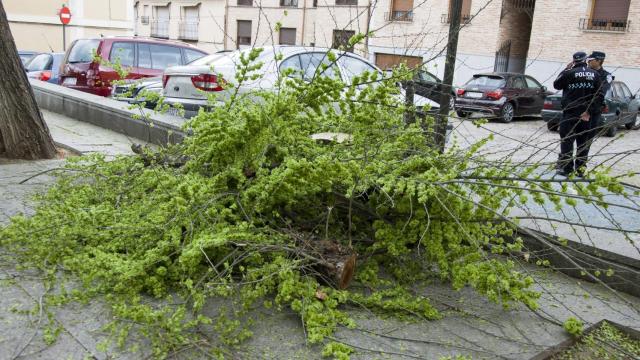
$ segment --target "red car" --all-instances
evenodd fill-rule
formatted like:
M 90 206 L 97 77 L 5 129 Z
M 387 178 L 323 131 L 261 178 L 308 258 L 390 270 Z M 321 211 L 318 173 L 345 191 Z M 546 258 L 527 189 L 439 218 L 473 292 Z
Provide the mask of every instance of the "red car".
M 119 62 L 128 72 L 127 79 L 136 79 L 161 75 L 164 69 L 171 66 L 184 65 L 208 54 L 197 48 L 185 43 L 174 41 L 134 37 L 111 37 L 107 38 L 81 39 L 74 41 L 66 52 L 65 57 L 60 68 L 59 85 L 101 96 L 111 96 L 111 83 L 116 80 L 120 80 L 118 73 L 113 69 L 100 63 L 95 57 L 98 56 L 112 63 Z

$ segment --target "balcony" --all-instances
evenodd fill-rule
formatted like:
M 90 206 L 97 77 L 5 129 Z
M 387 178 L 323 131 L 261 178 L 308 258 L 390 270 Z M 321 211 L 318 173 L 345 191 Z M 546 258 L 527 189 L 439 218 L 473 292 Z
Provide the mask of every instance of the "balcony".
M 413 20 L 413 11 L 409 10 L 410 11 L 394 11 L 387 13 L 385 13 L 385 20 L 388 21 L 392 22 L 396 21 L 401 22 L 412 22 Z
M 582 30 L 602 31 L 619 32 L 627 32 L 630 26 L 631 21 L 625 20 L 598 19 L 597 19 L 581 18 L 579 24 L 579 28 Z
M 199 27 L 199 23 L 196 21 L 179 21 L 179 31 L 178 38 L 182 40 L 191 41 L 199 41 L 199 35 L 198 31 Z
M 150 21 L 151 28 L 151 32 L 150 33 L 151 37 L 167 39 L 169 38 L 169 21 L 167 20 L 156 20 L 154 19 Z
M 535 0 L 510 0 L 502 5 L 512 9 L 527 10 L 533 10 L 535 7 Z
M 471 22 L 472 16 L 471 14 L 462 14 L 461 17 L 461 23 L 463 24 L 467 24 Z M 442 14 L 441 22 L 444 24 L 449 24 L 451 19 L 450 14 L 446 13 L 447 14 Z

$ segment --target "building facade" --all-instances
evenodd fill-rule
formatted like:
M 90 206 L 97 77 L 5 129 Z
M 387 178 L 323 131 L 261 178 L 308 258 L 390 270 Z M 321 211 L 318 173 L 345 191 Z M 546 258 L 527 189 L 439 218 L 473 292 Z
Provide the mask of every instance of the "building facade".
M 63 0 L 59 1 L 43 0 L 2 0 L 16 45 L 19 50 L 26 50 L 47 52 L 52 51 L 63 51 L 63 29 L 58 14 L 63 3 L 70 9 L 72 15 L 70 24 L 65 27 L 66 45 L 79 38 L 119 35 L 133 35 L 134 15 L 134 0 Z

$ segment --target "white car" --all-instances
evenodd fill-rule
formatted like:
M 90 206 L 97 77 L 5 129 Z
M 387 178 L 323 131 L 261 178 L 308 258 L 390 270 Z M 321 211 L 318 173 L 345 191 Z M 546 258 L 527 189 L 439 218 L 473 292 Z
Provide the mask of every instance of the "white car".
M 255 61 L 264 63 L 259 72 L 261 76 L 257 79 L 244 83 L 237 89 L 239 93 L 246 93 L 257 90 L 265 90 L 274 89 L 283 70 L 293 68 L 297 77 L 301 76 L 304 80 L 311 81 L 317 74 L 317 70 L 322 62 L 330 66 L 322 75 L 329 76 L 339 76 L 346 84 L 350 84 L 352 79 L 366 71 L 379 73 L 381 78 L 384 73 L 372 63 L 356 54 L 323 48 L 292 46 L 266 46 Z M 213 97 L 215 102 L 223 102 L 229 99 L 235 88 L 223 89 L 220 82 L 226 80 L 236 82 L 235 77 L 241 54 L 247 56 L 251 49 L 245 49 L 227 53 L 220 53 L 207 56 L 195 61 L 188 65 L 172 67 L 165 70 L 163 77 L 163 94 L 167 104 L 180 104 L 184 108 L 186 117 L 190 117 L 196 114 L 200 108 L 209 106 L 209 96 Z M 418 107 L 430 106 L 432 111 L 438 108 L 438 104 L 426 98 L 416 95 L 413 102 Z M 336 64 L 331 64 L 327 56 L 327 51 L 334 51 L 338 58 Z M 282 60 L 276 60 L 278 55 L 282 55 Z M 219 79 L 220 74 L 223 79 Z

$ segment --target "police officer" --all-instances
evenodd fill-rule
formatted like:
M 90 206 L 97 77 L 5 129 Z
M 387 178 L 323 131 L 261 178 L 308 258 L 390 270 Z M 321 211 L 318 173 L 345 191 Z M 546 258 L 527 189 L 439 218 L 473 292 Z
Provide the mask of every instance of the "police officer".
M 564 176 L 574 175 L 582 176 L 585 168 L 592 136 L 593 121 L 591 114 L 602 106 L 603 98 L 601 90 L 602 80 L 596 71 L 588 67 L 586 62 L 587 54 L 583 52 L 578 52 L 573 55 L 573 60 L 554 82 L 554 88 L 563 91 L 562 102 L 563 118 L 559 126 L 559 130 L 561 138 L 561 148 L 557 174 Z M 573 155 L 575 141 L 576 145 L 576 156 Z
M 616 78 L 602 67 L 606 56 L 605 52 L 593 51 L 591 55 L 588 56 L 587 61 L 589 67 L 599 73 L 602 82 L 602 86 L 601 90 L 603 99 L 611 87 L 611 83 Z M 594 128 L 593 135 L 597 132 L 602 130 L 604 125 L 601 118 L 603 106 L 605 105 L 603 101 L 602 107 L 595 109 L 591 115 Z

